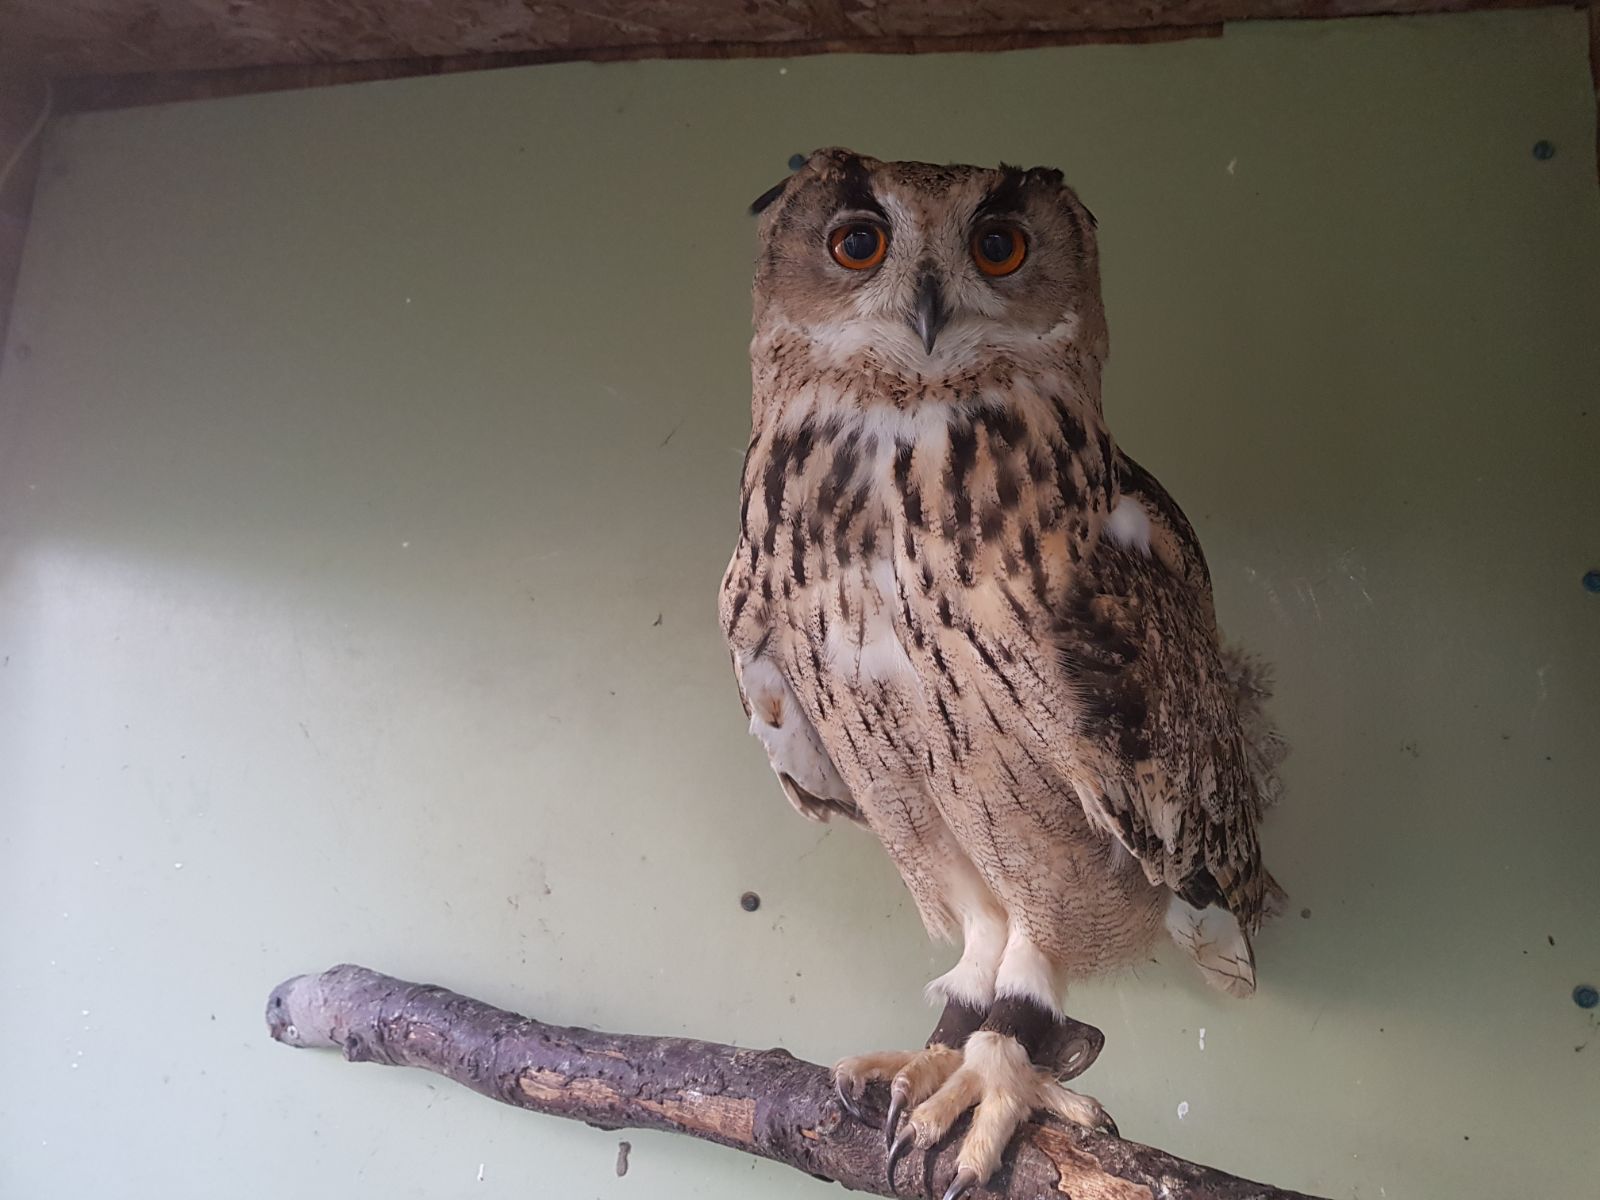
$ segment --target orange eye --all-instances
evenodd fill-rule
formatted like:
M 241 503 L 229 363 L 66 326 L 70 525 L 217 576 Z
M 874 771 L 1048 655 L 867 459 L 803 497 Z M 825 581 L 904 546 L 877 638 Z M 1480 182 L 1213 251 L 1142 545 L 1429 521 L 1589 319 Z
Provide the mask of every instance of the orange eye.
M 887 237 L 882 227 L 862 221 L 841 226 L 830 234 L 828 240 L 830 251 L 835 261 L 847 268 L 854 270 L 865 270 L 873 268 L 883 261 L 887 248 Z
M 996 278 L 1011 274 L 1021 266 L 1027 254 L 1026 239 L 1020 229 L 1006 225 L 988 225 L 974 233 L 971 243 L 972 256 L 980 271 L 989 277 Z

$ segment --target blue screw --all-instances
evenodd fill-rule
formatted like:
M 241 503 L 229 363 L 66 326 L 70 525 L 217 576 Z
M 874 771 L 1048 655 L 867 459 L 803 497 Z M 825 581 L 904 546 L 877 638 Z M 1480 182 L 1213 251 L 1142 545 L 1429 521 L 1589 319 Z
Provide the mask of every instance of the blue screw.
M 1583 587 L 1589 592 L 1594 593 L 1600 593 L 1600 569 L 1591 569 L 1586 572 L 1582 578 Z
M 807 158 L 804 154 L 797 153 L 790 156 L 788 162 L 788 166 L 791 171 L 798 170 L 805 165 Z
M 1584 984 L 1575 987 L 1572 994 L 1574 1002 L 1582 1009 L 1593 1009 L 1600 1005 L 1600 992 L 1592 985 Z
M 1554 144 L 1547 140 L 1540 140 L 1534 144 L 1532 152 L 1536 160 L 1545 161 L 1551 159 L 1555 153 Z

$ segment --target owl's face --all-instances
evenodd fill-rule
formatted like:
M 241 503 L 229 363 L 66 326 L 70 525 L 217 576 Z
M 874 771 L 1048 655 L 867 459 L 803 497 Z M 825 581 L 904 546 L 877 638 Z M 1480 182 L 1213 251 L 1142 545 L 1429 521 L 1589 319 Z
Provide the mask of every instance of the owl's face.
M 838 149 L 816 151 L 798 171 L 751 206 L 762 216 L 755 286 L 755 317 L 758 330 L 787 329 L 804 334 L 820 357 L 842 363 L 866 353 L 882 366 L 925 377 L 958 373 L 997 355 L 1055 353 L 1071 347 L 1103 360 L 1106 340 L 1099 285 L 1094 220 L 1056 170 L 934 165 L 910 162 L 883 162 Z

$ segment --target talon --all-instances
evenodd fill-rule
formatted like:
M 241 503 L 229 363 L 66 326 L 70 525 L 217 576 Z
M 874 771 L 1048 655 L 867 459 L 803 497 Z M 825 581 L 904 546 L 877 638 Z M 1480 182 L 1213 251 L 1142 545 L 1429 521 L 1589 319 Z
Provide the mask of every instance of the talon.
M 898 1078 L 891 1089 L 891 1099 L 884 1126 L 886 1147 L 893 1146 L 899 1119 L 904 1111 L 909 1098 L 908 1089 Z
M 1120 1133 L 1116 1123 L 1109 1114 L 1103 1114 L 1100 1122 L 1096 1125 L 1096 1129 L 1100 1132 L 1120 1139 Z
M 957 1172 L 949 1187 L 944 1194 L 942 1200 L 959 1200 L 973 1190 L 977 1184 L 977 1174 L 971 1167 L 960 1167 Z
M 886 1176 L 892 1188 L 894 1169 L 897 1162 L 915 1141 L 915 1126 L 907 1125 L 895 1139 L 889 1149 L 886 1166 Z
M 836 1094 L 841 1105 L 850 1116 L 859 1122 L 866 1123 L 863 1112 L 848 1093 L 842 1078 L 835 1078 L 835 1085 Z

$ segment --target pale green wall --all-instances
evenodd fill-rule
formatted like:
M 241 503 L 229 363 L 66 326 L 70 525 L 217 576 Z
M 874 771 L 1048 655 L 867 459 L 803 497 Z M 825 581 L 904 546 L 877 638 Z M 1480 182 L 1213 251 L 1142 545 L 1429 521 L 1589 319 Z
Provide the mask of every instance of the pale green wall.
M 1174 955 L 1071 999 L 1110 1039 L 1085 1084 L 1139 1141 L 1338 1198 L 1593 1196 L 1600 1160 L 1600 1030 L 1569 993 L 1600 976 L 1600 603 L 1578 581 L 1600 558 L 1600 222 L 1581 14 L 1549 10 L 1483 17 L 1231 29 L 1223 40 L 986 56 L 549 67 L 85 116 L 53 127 L 0 394 L 0 1192 L 8 1197 L 337 1196 L 803 1197 L 837 1194 L 798 1174 L 683 1140 L 635 1134 L 632 1173 L 614 1178 L 615 1135 L 509 1111 L 423 1075 L 356 1067 L 268 1043 L 259 1012 L 280 977 L 349 959 L 563 1021 L 785 1046 L 812 1059 L 921 1040 L 930 1021 L 918 989 L 952 954 L 929 946 L 890 868 L 867 837 L 795 818 L 747 735 L 713 617 L 746 429 L 748 200 L 780 177 L 790 153 L 837 141 L 888 156 L 1060 164 L 1099 216 L 1115 349 L 1106 405 L 1120 440 L 1170 484 L 1211 552 L 1224 625 L 1278 662 L 1291 791 L 1266 840 L 1294 913 L 1260 937 L 1262 994 L 1243 1005 L 1209 993 Z

